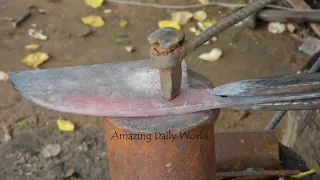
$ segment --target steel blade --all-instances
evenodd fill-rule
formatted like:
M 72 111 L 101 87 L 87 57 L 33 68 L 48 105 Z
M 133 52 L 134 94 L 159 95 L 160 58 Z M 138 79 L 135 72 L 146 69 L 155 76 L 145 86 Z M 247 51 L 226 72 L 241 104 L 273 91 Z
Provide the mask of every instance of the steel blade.
M 264 78 L 246 80 L 235 82 L 228 84 L 222 85 L 214 89 L 214 94 L 222 96 L 261 96 L 266 95 L 285 94 L 298 93 L 315 91 L 320 89 L 320 73 L 313 73 L 309 74 L 299 74 L 279 76 Z
M 62 68 L 15 72 L 9 73 L 9 77 L 14 87 L 18 91 L 26 98 L 41 106 L 58 111 L 86 115 L 116 117 L 136 117 L 159 116 L 190 113 L 212 109 L 228 107 L 233 107 L 249 105 L 254 109 L 254 104 L 269 103 L 280 101 L 286 101 L 320 97 L 320 91 L 316 91 L 307 93 L 299 93 L 283 95 L 265 96 L 241 97 L 222 97 L 214 95 L 214 89 L 190 89 L 187 80 L 187 71 L 186 64 L 182 63 L 183 70 L 181 94 L 170 102 L 160 97 L 160 82 L 158 74 L 158 69 L 153 68 L 149 60 L 143 61 L 137 61 L 121 63 L 112 63 L 89 66 L 68 67 Z

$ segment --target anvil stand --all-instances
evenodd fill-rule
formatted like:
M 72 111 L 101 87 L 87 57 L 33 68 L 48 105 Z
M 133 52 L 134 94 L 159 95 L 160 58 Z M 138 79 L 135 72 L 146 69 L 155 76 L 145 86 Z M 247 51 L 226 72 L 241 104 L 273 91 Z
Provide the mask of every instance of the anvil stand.
M 216 174 L 215 155 L 215 146 L 214 123 L 217 119 L 219 115 L 219 109 L 186 114 L 156 117 L 136 118 L 104 118 L 109 166 L 110 176 L 112 180 L 128 179 L 146 180 L 159 179 L 196 179 L 198 180 L 215 179 Z M 209 88 L 211 83 L 195 73 L 188 72 L 188 77 L 189 85 L 193 88 Z
M 190 179 L 205 180 L 213 180 L 233 178 L 243 178 L 247 179 L 266 178 L 276 178 L 294 175 L 299 173 L 299 171 L 293 170 L 283 170 L 280 164 L 280 160 L 278 140 L 273 132 L 244 132 L 222 133 L 214 133 L 214 123 L 218 118 L 220 109 L 211 110 L 187 114 L 156 117 L 136 118 L 104 118 L 110 176 L 111 180 L 150 180 L 173 179 L 186 180 Z M 188 80 L 191 88 L 211 88 L 214 86 L 206 78 L 192 71 L 188 70 Z M 189 134 L 189 138 L 185 137 Z

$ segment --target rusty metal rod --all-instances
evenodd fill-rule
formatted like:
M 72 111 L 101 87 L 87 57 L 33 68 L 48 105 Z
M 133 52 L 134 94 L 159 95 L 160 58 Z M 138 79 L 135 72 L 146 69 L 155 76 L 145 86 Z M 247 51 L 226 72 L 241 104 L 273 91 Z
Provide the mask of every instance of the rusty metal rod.
M 280 177 L 289 177 L 293 175 L 299 174 L 301 172 L 298 170 L 272 170 L 270 171 L 262 171 L 250 172 L 245 171 L 241 172 L 218 172 L 217 174 L 217 178 L 220 179 L 224 180 L 231 179 L 238 179 L 236 178 L 243 179 L 260 179 Z
M 287 111 L 278 111 L 276 114 L 265 128 L 265 130 L 270 131 L 268 130 L 273 130 L 276 126 L 281 120 Z M 320 68 L 320 57 L 318 57 L 318 59 L 309 70 L 308 73 L 313 73 L 317 72 Z M 316 53 L 317 56 L 319 56 L 319 53 Z M 300 72 L 299 70 L 298 73 Z
M 279 22 L 289 22 L 300 23 L 305 22 L 316 23 L 320 23 L 320 13 L 319 11 L 303 12 L 294 12 L 282 10 L 263 10 L 258 13 L 257 12 L 257 17 L 262 20 L 270 22 L 276 21 Z
M 276 0 L 258 0 L 252 3 L 251 3 L 235 12 L 228 16 L 223 19 L 216 24 L 213 25 L 197 36 L 193 39 L 185 43 L 184 46 L 186 53 L 194 50 L 202 45 L 217 34 L 218 33 L 225 30 L 230 27 L 243 20 L 251 15 L 256 12 L 267 6 L 267 5 L 271 3 Z

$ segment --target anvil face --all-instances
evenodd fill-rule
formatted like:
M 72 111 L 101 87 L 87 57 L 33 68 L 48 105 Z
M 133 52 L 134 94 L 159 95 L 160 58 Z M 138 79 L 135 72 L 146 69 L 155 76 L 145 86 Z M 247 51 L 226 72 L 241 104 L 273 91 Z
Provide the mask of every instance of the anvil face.
M 137 61 L 116 63 L 111 63 L 88 66 L 69 67 L 17 72 L 13 72 L 9 74 L 13 86 L 26 98 L 36 103 L 41 106 L 58 111 L 97 116 L 114 116 L 118 117 L 129 116 L 148 116 L 143 111 L 153 107 L 157 109 L 162 108 L 166 109 L 176 105 L 163 99 L 160 97 L 160 81 L 158 69 L 152 67 L 150 60 Z M 189 89 L 186 64 L 183 60 L 182 65 L 182 80 L 181 89 L 185 90 Z M 171 103 L 171 106 L 164 106 Z M 132 112 L 133 108 L 135 112 Z

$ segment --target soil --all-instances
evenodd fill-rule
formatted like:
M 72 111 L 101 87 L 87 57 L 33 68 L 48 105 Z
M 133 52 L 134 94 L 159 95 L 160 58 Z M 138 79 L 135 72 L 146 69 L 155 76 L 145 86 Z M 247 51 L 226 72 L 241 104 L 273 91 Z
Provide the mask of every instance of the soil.
M 50 60 L 39 67 L 43 69 L 59 67 L 98 64 L 111 62 L 130 61 L 148 59 L 150 46 L 146 38 L 149 34 L 157 29 L 157 21 L 170 18 L 169 10 L 107 3 L 100 9 L 92 9 L 82 1 L 52 0 L 40 0 L 18 1 L 0 0 L 0 17 L 18 18 L 26 11 L 28 6 L 33 5 L 45 10 L 47 14 L 35 13 L 16 29 L 10 29 L 10 22 L 0 20 L 0 70 L 4 72 L 30 70 L 21 61 L 23 57 L 32 51 L 24 49 L 25 45 L 35 43 L 41 45 L 41 50 L 50 54 Z M 9 180 L 23 179 L 27 180 L 60 179 L 68 172 L 73 170 L 79 174 L 80 179 L 92 180 L 108 179 L 108 167 L 105 152 L 106 148 L 102 118 L 62 113 L 43 108 L 32 103 L 23 98 L 14 90 L 9 82 L 0 82 L 0 121 L 3 128 L 1 134 L 3 140 L 7 129 L 11 131 L 12 140 L 0 143 L 0 175 L 3 180 Z M 297 47 L 301 44 L 287 33 L 279 34 L 272 34 L 267 31 L 266 24 L 255 30 L 242 29 L 233 27 L 219 34 L 218 41 L 201 47 L 189 55 L 186 59 L 189 68 L 203 75 L 213 82 L 216 86 L 238 80 L 295 73 L 309 57 L 297 52 Z M 276 112 L 251 111 L 245 113 L 227 109 L 223 109 L 215 127 L 217 132 L 234 131 L 262 130 Z M 106 23 L 105 27 L 93 29 L 93 33 L 86 37 L 78 37 L 88 29 L 80 21 L 81 16 L 96 14 L 104 17 Z M 197 57 L 202 53 L 208 52 L 213 48 L 222 48 L 223 56 L 216 62 L 200 62 Z M 55 121 L 60 117 L 75 122 L 76 128 L 75 132 L 59 132 Z M 45 159 L 40 152 L 48 144 L 57 144 L 61 145 L 61 152 L 55 157 Z M 218 20 L 230 13 L 230 9 L 213 6 L 204 8 L 210 16 Z M 34 24 L 48 36 L 48 40 L 44 41 L 36 40 L 29 36 L 27 32 Z M 166 0 L 149 0 L 148 3 L 155 2 L 165 4 L 187 4 L 198 3 L 197 0 L 172 1 Z M 195 36 L 187 30 L 197 23 L 192 21 L 183 27 L 186 37 L 190 38 Z M 111 41 L 111 35 L 118 34 L 122 40 L 119 44 Z M 118 25 L 119 20 L 125 18 L 129 23 L 127 27 L 123 28 Z M 276 129 L 280 138 L 283 132 L 284 120 Z M 129 53 L 124 49 L 125 45 L 132 45 L 135 49 L 134 53 Z M 24 120 L 27 124 L 21 127 L 15 124 L 20 120 Z M 103 10 L 109 8 L 113 10 L 110 14 L 104 14 Z M 190 9 L 194 12 L 199 9 Z

